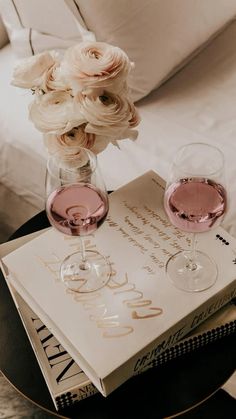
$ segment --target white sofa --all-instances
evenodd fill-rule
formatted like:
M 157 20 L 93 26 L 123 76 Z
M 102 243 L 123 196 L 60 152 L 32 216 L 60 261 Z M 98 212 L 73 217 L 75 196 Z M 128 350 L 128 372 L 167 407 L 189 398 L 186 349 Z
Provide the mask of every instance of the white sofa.
M 142 118 L 136 143 L 129 140 L 120 141 L 120 150 L 111 145 L 98 156 L 108 189 L 115 189 L 151 168 L 157 171 L 163 178 L 167 177 L 170 162 L 178 146 L 189 142 L 196 141 L 212 143 L 220 147 L 225 154 L 230 202 L 228 213 L 224 221 L 224 227 L 236 237 L 236 69 L 236 50 L 235 46 L 236 32 L 236 0 L 123 0 L 0 0 L 0 13 L 2 17 L 0 24 L 0 66 L 1 70 L 0 85 L 1 98 L 0 105 L 0 176 L 1 218 L 14 228 L 44 207 L 44 182 L 46 154 L 41 135 L 28 119 L 28 103 L 32 100 L 30 92 L 9 85 L 16 59 L 51 48 L 63 49 L 83 39 L 97 39 L 117 45 L 124 49 L 136 65 L 134 73 L 130 80 L 134 100 Z M 3 21 L 8 34 L 10 43 L 3 28 Z

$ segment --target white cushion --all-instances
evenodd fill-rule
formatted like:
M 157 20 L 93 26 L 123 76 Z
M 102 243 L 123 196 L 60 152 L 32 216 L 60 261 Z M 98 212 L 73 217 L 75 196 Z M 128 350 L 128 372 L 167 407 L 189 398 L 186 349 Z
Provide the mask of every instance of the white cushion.
M 0 18 L 0 48 L 1 48 L 6 44 L 9 42 L 9 41 L 5 27 L 1 18 L 1 15 Z
M 45 158 L 47 153 L 43 144 L 42 134 L 36 130 L 32 123 L 28 119 L 28 105 L 32 100 L 32 95 L 30 91 L 14 87 L 10 83 L 15 62 L 15 56 L 13 55 L 11 46 L 9 44 L 0 50 L 1 73 L 0 82 L 1 99 L 0 104 L 0 124 L 1 128 L 0 135 L 0 182 L 36 208 L 43 208 L 44 204 L 44 196 Z
M 192 57 L 193 52 L 198 51 L 200 46 L 202 46 L 228 22 L 236 15 L 236 0 L 230 0 L 121 0 L 75 0 L 86 25 L 89 30 L 94 32 L 97 40 L 107 42 L 118 46 L 125 50 L 131 60 L 135 62 L 136 67 L 130 82 L 133 92 L 133 98 L 137 100 L 143 97 L 159 85 L 182 65 L 186 62 L 187 57 Z
M 65 1 L 63 0 L 19 0 L 10 1 L 0 0 L 0 13 L 8 32 L 9 37 L 16 55 L 21 58 L 41 52 L 44 50 L 51 49 L 63 50 L 76 43 L 84 39 L 84 35 L 88 32 L 82 25 L 82 18 L 79 24 L 69 6 L 74 0 Z M 80 13 L 77 9 L 77 15 Z

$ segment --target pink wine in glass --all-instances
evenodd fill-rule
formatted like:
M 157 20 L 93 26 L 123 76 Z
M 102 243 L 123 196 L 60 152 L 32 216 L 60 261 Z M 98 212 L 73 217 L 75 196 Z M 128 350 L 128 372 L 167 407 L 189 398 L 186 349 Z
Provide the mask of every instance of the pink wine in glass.
M 182 230 L 193 233 L 198 232 L 203 232 L 219 225 L 223 216 L 226 211 L 226 192 L 223 186 L 211 180 L 203 178 L 187 178 L 179 180 L 178 182 L 172 184 L 166 189 L 164 203 L 165 209 L 173 225 Z
M 78 183 L 67 186 L 63 186 L 50 194 L 47 201 L 46 208 L 47 214 L 50 221 L 55 227 L 63 233 L 69 235 L 86 235 L 93 232 L 102 224 L 106 217 L 108 210 L 108 199 L 100 190 L 89 184 Z

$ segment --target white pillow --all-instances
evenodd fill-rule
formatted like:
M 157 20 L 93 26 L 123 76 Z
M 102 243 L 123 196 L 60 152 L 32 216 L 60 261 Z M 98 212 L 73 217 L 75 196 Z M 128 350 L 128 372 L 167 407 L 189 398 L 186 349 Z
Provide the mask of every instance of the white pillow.
M 133 90 L 133 99 L 137 100 L 145 96 L 158 86 L 185 63 L 187 58 L 191 57 L 202 47 L 228 22 L 236 15 L 236 0 L 231 0 L 75 0 L 85 23 L 88 29 L 94 33 L 97 40 L 107 42 L 118 46 L 125 50 L 131 60 L 135 62 L 135 68 L 130 83 Z
M 41 0 L 0 0 L 0 14 L 5 25 L 12 45 L 15 53 L 20 58 L 28 56 L 50 49 L 64 50 L 77 42 L 84 40 L 86 34 L 89 33 L 82 25 L 82 18 L 79 25 L 76 21 L 75 17 L 67 3 L 74 4 L 73 0 Z
M 5 27 L 2 21 L 1 16 L 0 17 L 0 48 L 1 48 L 6 44 L 9 42 L 9 41 Z

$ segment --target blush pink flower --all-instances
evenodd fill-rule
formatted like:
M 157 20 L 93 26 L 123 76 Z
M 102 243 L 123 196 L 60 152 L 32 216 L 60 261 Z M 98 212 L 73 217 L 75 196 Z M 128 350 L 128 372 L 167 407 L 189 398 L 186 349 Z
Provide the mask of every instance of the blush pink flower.
M 100 89 L 101 93 L 105 89 L 118 94 L 127 88 L 126 81 L 128 75 L 132 67 L 132 64 L 124 51 L 117 47 L 101 42 L 83 42 L 69 48 L 66 52 L 62 64 L 62 71 L 70 84 L 75 94 L 79 91 L 91 92 L 95 89 Z
M 87 133 L 85 130 L 87 124 L 83 124 L 78 127 L 74 128 L 70 131 L 61 135 L 51 134 L 44 134 L 44 143 L 50 154 L 51 153 L 59 152 L 62 155 L 67 154 L 69 149 L 76 152 L 76 147 L 83 147 L 91 150 L 95 154 L 97 154 L 105 149 L 110 142 L 110 138 L 102 136 L 102 137 L 96 135 L 92 133 Z
M 80 125 L 86 121 L 82 114 L 78 112 L 78 108 L 75 105 L 74 98 L 67 92 L 58 91 L 54 91 L 49 93 L 38 96 L 35 99 L 29 106 L 29 117 L 30 119 L 38 130 L 44 133 L 50 133 L 63 134 L 69 131 L 73 128 Z
M 114 139 L 114 141 L 123 138 L 128 138 L 125 135 L 128 130 L 138 124 L 139 118 L 136 109 L 126 96 L 120 96 L 109 92 L 105 92 L 102 96 L 91 97 L 80 94 L 76 95 L 77 104 L 79 111 L 87 122 L 85 130 L 86 132 L 96 134 L 96 135 L 109 137 Z
M 59 151 L 66 154 L 78 146 L 90 149 L 93 153 L 97 154 L 101 152 L 111 143 L 118 146 L 118 141 L 125 139 L 136 139 L 138 132 L 134 128 L 140 123 L 140 118 L 136 108 L 128 95 L 127 79 L 133 65 L 124 51 L 118 47 L 102 42 L 82 42 L 69 48 L 61 59 L 56 51 L 47 51 L 21 61 L 15 68 L 13 74 L 12 84 L 19 87 L 32 89 L 35 98 L 29 106 L 29 118 L 37 129 L 44 134 L 44 140 L 49 152 Z
M 57 53 L 53 52 L 44 52 L 31 57 L 27 57 L 26 59 L 21 60 L 18 64 L 14 69 L 13 73 L 13 77 L 11 83 L 12 85 L 23 88 L 28 88 L 34 90 L 41 87 L 45 73 L 53 66 L 54 66 L 57 61 Z

